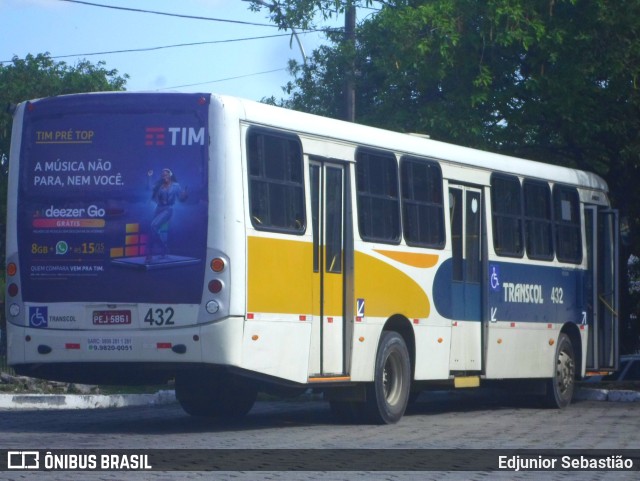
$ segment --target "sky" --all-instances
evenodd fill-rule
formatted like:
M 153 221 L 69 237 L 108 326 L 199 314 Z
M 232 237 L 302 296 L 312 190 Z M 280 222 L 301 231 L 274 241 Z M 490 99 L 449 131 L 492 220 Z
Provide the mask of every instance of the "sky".
M 269 22 L 266 11 L 251 12 L 247 2 L 240 0 L 86 0 L 91 3 L 185 15 L 263 24 L 259 26 L 209 20 L 201 20 L 119 10 L 57 0 L 0 0 L 0 62 L 10 61 L 15 55 L 23 59 L 26 55 L 48 52 L 57 60 L 73 65 L 84 58 L 94 64 L 104 60 L 106 69 L 117 69 L 120 75 L 129 74 L 126 87 L 127 91 L 149 91 L 168 90 L 190 92 L 211 92 L 258 100 L 266 97 L 287 98 L 282 88 L 291 78 L 286 69 L 290 58 L 302 63 L 303 57 L 297 42 L 288 34 L 279 37 L 241 40 L 256 37 L 264 37 L 285 34 Z M 304 50 L 308 55 L 326 40 L 322 33 L 299 34 Z M 100 53 L 124 50 L 145 49 L 200 42 L 218 42 L 137 52 L 117 53 Z M 343 19 L 335 19 L 324 26 L 338 26 Z

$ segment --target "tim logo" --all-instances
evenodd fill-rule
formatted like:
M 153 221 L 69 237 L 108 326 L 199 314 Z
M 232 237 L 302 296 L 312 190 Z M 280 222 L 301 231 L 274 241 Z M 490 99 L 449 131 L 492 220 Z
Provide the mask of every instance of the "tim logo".
M 166 129 L 162 127 L 147 127 L 145 130 L 145 146 L 164 146 L 165 144 Z
M 164 145 L 180 146 L 205 145 L 205 128 L 181 127 L 147 127 L 145 130 L 145 146 L 166 146 Z
M 44 328 L 48 327 L 48 308 L 44 306 L 39 306 L 35 307 L 29 307 L 29 326 L 37 328 Z
M 20 470 L 39 469 L 39 451 L 7 451 L 7 468 L 11 470 L 15 469 Z

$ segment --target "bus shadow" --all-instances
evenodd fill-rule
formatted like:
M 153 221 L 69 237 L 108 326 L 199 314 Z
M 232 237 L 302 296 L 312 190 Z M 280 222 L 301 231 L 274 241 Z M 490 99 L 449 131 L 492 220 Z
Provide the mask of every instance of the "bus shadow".
M 467 412 L 491 410 L 524 408 L 529 409 L 542 409 L 543 405 L 540 396 L 528 393 L 519 393 L 508 389 L 494 388 L 478 388 L 474 389 L 465 389 L 438 391 L 423 391 L 415 402 L 410 404 L 407 409 L 406 415 L 414 415 L 437 414 L 457 412 Z
M 336 418 L 331 411 L 329 403 L 315 399 L 259 401 L 246 417 L 238 420 L 192 417 L 185 413 L 178 404 L 99 409 L 35 411 L 31 410 L 3 412 L 3 419 L 0 423 L 0 432 L 35 433 L 119 434 L 150 435 L 204 433 L 224 433 L 322 426 L 353 427 L 358 424 Z M 537 396 L 515 393 L 502 389 L 480 388 L 471 390 L 431 391 L 422 392 L 416 400 L 408 406 L 405 416 L 411 418 L 438 415 L 521 409 L 543 409 Z

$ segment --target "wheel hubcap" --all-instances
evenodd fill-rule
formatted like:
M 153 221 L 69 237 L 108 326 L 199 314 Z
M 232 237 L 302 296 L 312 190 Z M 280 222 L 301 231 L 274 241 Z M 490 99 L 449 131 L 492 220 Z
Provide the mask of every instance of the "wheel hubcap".
M 575 366 L 572 358 L 565 351 L 561 351 L 559 355 L 557 366 L 557 381 L 560 392 L 564 394 L 572 388 L 575 372 Z
M 402 388 L 401 365 L 400 356 L 394 353 L 387 358 L 383 372 L 383 390 L 386 401 L 390 405 L 395 405 L 401 397 Z

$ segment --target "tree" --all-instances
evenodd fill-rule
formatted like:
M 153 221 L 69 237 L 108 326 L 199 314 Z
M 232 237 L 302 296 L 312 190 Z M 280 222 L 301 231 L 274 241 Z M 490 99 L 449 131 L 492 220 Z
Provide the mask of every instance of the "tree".
M 78 62 L 75 66 L 70 66 L 63 62 L 55 62 L 47 53 L 34 56 L 29 54 L 24 60 L 14 56 L 11 64 L 5 65 L 0 64 L 0 134 L 0 218 L 3 224 L 6 216 L 6 195 L 8 164 L 12 125 L 12 107 L 22 101 L 50 96 L 83 92 L 123 90 L 128 76 L 119 76 L 117 70 L 107 70 L 103 61 L 94 65 L 85 60 Z M 0 251 L 4 254 L 4 242 L 1 242 Z M 4 240 L 4 229 L 1 229 L 0 237 Z
M 325 21 L 335 16 L 339 16 L 343 14 L 352 7 L 367 7 L 373 4 L 375 0 L 243 0 L 248 2 L 251 10 L 257 12 L 264 8 L 268 9 L 270 20 L 284 30 L 294 28 L 305 30 L 318 29 L 318 21 Z
M 358 25 L 355 55 L 357 122 L 400 131 L 425 133 L 436 139 L 551 163 L 584 169 L 600 174 L 609 183 L 613 203 L 629 221 L 632 242 L 624 250 L 621 260 L 640 253 L 640 39 L 640 0 L 569 0 L 392 0 L 384 2 L 379 13 Z M 279 101 L 284 106 L 339 118 L 338 101 L 349 53 L 340 42 L 315 51 L 306 66 L 291 62 L 290 69 L 295 79 L 284 88 L 289 98 Z M 282 3 L 297 4 L 295 0 Z
M 488 2 L 469 0 L 402 0 L 388 4 L 375 16 L 359 25 L 356 57 L 358 122 L 404 131 L 426 132 L 435 138 L 565 165 L 578 166 L 605 175 L 611 172 L 612 155 L 623 150 L 628 158 L 638 157 L 638 76 L 640 70 L 640 38 L 636 33 L 640 23 L 640 1 L 619 2 L 614 6 L 604 0 L 496 0 Z M 345 54 L 340 44 L 316 51 L 308 65 L 291 64 L 295 80 L 286 87 L 290 96 L 285 105 L 337 116 L 328 97 L 342 81 Z
M 2 227 L 0 231 L 0 258 L 4 260 L 4 220 L 6 216 L 7 176 L 12 123 L 12 107 L 22 101 L 50 96 L 83 92 L 124 90 L 128 75 L 119 76 L 117 70 L 106 70 L 104 62 L 99 62 L 95 65 L 85 60 L 78 62 L 75 66 L 70 66 L 63 62 L 55 62 L 47 53 L 34 56 L 29 54 L 25 59 L 13 58 L 11 64 L 5 65 L 0 64 L 0 125 L 0 216 Z M 4 342 L 5 322 L 3 309 L 0 318 L 0 335 Z
M 94 64 L 84 60 L 71 67 L 64 62 L 56 62 L 47 53 L 35 55 L 28 55 L 24 60 L 14 56 L 10 65 L 0 65 L 0 104 L 2 108 L 0 112 L 0 160 L 5 169 L 8 157 L 11 134 L 12 116 L 9 107 L 25 100 L 58 95 L 84 92 L 124 90 L 128 75 L 119 76 L 117 70 L 106 70 L 104 61 Z
M 0 66 L 0 130 L 0 218 L 5 218 L 6 181 L 12 125 L 12 107 L 21 101 L 50 96 L 83 92 L 124 90 L 128 75 L 119 76 L 117 70 L 107 70 L 103 61 L 94 65 L 84 59 L 72 67 L 63 62 L 56 62 L 46 53 L 34 56 L 29 54 L 24 60 L 14 56 L 11 64 Z
M 263 7 L 268 9 L 271 20 L 277 24 L 282 29 L 291 29 L 292 33 L 299 42 L 296 28 L 308 29 L 316 29 L 316 19 L 321 16 L 324 21 L 336 15 L 344 14 L 345 20 L 344 32 L 340 35 L 335 32 L 327 31 L 328 36 L 332 38 L 341 45 L 342 70 L 342 118 L 351 122 L 355 121 L 355 79 L 356 75 L 355 62 L 355 46 L 356 10 L 358 6 L 370 6 L 374 0 L 296 0 L 292 1 L 268 0 L 245 0 L 251 4 L 250 9 L 258 12 Z

